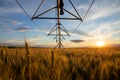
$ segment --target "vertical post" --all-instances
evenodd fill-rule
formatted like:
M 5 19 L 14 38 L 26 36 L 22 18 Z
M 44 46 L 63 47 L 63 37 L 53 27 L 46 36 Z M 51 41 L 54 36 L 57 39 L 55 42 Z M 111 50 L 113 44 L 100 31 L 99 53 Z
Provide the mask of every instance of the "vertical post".
M 58 48 L 61 48 L 62 47 L 61 42 L 61 38 L 60 25 L 60 0 L 57 0 L 57 11 L 58 23 L 58 46 L 57 44 Z

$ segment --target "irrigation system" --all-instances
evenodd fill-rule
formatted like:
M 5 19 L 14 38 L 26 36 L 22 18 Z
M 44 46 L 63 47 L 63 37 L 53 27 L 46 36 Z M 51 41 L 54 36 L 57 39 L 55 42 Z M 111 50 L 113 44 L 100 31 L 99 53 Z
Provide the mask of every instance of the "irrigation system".
M 38 27 L 38 25 L 33 21 L 37 19 L 44 20 L 42 19 L 50 20 L 48 19 L 53 20 L 57 20 L 56 24 L 55 25 L 50 31 L 48 34 L 48 36 L 55 36 L 55 37 L 57 44 L 55 48 L 62 48 L 64 47 L 62 43 L 62 41 L 65 35 L 66 36 L 70 36 L 70 35 L 67 29 L 64 29 L 66 28 L 62 25 L 61 20 L 69 20 L 73 21 L 76 20 L 80 21 L 79 25 L 74 29 L 72 33 L 74 33 L 78 28 L 84 20 L 89 11 L 93 4 L 95 0 L 92 0 L 92 1 L 88 9 L 84 15 L 83 18 L 81 17 L 78 11 L 72 1 L 74 0 L 68 0 L 68 1 L 73 8 L 76 13 L 77 14 L 75 14 L 64 8 L 65 7 L 63 6 L 68 4 L 64 4 L 64 0 L 56 0 L 56 6 L 55 6 L 44 11 L 42 12 L 41 10 L 41 13 L 37 14 L 39 10 L 43 4 L 45 0 L 41 0 L 41 2 L 38 7 L 34 13 L 32 17 L 28 15 L 28 14 L 19 2 L 20 1 L 16 0 L 16 2 L 19 6 L 24 12 L 27 16 L 29 18 L 30 18 L 33 23 Z M 47 16 L 49 17 L 42 17 L 42 15 L 46 14 L 50 14 L 47 12 L 53 11 L 51 10 L 56 9 L 57 13 L 57 16 L 55 17 Z M 65 14 L 64 13 L 67 13 L 72 16 L 72 18 L 70 17 L 60 17 Z M 55 32 L 56 32 L 56 34 L 52 34 Z M 63 31 L 65 34 L 62 34 Z

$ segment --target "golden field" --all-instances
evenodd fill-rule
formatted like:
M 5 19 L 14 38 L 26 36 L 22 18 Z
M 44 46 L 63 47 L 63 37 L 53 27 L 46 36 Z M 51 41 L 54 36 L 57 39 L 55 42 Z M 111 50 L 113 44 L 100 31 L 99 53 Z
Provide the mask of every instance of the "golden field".
M 26 47 L 24 48 L 11 48 L 1 47 L 0 50 L 0 80 L 120 80 L 120 49 L 119 47 L 115 48 L 77 48 L 59 49 L 41 48 L 29 48 L 26 44 Z

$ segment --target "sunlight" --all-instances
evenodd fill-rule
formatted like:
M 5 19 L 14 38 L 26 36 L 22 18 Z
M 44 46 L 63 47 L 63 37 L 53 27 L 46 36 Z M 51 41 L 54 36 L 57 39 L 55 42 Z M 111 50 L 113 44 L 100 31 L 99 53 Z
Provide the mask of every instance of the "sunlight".
M 103 47 L 105 43 L 103 42 L 105 41 L 97 41 L 96 44 L 98 47 Z

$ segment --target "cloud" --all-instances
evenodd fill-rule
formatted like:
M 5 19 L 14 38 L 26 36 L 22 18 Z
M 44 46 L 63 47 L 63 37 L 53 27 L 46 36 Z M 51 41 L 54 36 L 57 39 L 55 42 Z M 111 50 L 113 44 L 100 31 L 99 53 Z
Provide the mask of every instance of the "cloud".
M 24 40 L 11 39 L 11 40 L 0 41 L 0 46 L 24 46 Z M 39 42 L 41 38 L 39 37 L 35 38 L 27 38 L 26 40 L 30 46 L 33 46 L 38 45 L 38 41 Z
M 36 38 L 33 37 L 31 38 L 27 38 L 25 39 L 29 45 L 30 46 L 38 46 L 39 45 L 39 41 L 42 39 L 39 37 L 34 37 Z M 24 43 L 24 40 L 23 41 Z
M 82 10 L 80 9 L 86 10 L 88 7 L 88 5 L 81 5 L 77 7 L 78 10 Z
M 113 34 L 117 34 L 120 33 L 120 30 L 116 30 L 118 31 L 113 31 Z
M 1 30 L 5 30 L 11 32 L 19 32 L 32 31 L 39 31 L 44 32 L 44 31 L 37 28 L 34 28 L 34 29 L 29 26 L 23 25 L 25 22 L 21 21 L 13 20 L 5 20 L 7 21 L 3 20 L 0 22 L 0 28 Z
M 0 23 L 0 28 L 3 29 L 8 29 L 8 26 Z
M 10 31 L 11 30 L 9 26 L 10 24 L 9 23 L 7 24 L 6 22 L 2 22 L 1 20 L 0 24 L 0 28 L 1 30 L 5 30 Z
M 102 0 L 104 1 L 98 0 L 99 1 L 96 0 L 92 6 L 89 12 L 90 13 L 88 13 L 86 18 L 88 19 L 86 20 L 94 20 L 103 18 L 108 17 L 116 13 L 119 13 L 120 11 L 120 4 L 119 6 L 120 0 L 113 0 L 115 1 L 111 0 Z M 88 4 L 83 4 L 79 6 L 77 6 L 77 8 L 82 16 L 83 17 L 88 9 L 91 3 L 86 3 Z M 75 13 L 73 10 L 71 11 Z
M 0 19 L 0 28 L 7 29 L 8 29 L 10 25 L 10 21 Z
M 97 25 L 94 24 L 92 28 L 94 29 L 89 28 L 91 29 L 90 30 L 82 29 L 82 31 L 76 30 L 78 31 L 73 34 L 78 35 L 84 36 L 82 37 L 86 39 L 88 40 L 93 38 L 95 39 L 99 39 L 103 38 L 105 39 L 111 37 L 111 34 L 112 36 L 115 32 L 118 33 L 120 32 L 116 29 L 119 29 L 117 25 L 120 23 L 119 21 L 113 21 L 115 20 L 111 21 L 113 20 L 105 22 L 104 22 L 100 24 L 96 23 Z M 112 15 L 117 13 L 117 15 L 120 11 L 120 4 L 119 6 L 120 1 L 119 0 L 115 0 L 114 1 L 112 0 L 111 0 L 107 1 L 109 0 L 99 1 L 100 0 L 96 1 L 95 2 L 92 7 L 86 18 L 90 21 L 91 20 L 102 19 L 100 18 L 110 17 Z M 76 8 L 80 10 L 78 11 L 83 10 L 85 12 L 89 6 L 88 4 L 84 4 L 79 6 Z M 87 31 L 89 33 L 84 33 Z
M 4 19 L 2 20 L 1 20 L 0 24 L 0 28 L 4 30 L 5 30 L 9 31 L 7 30 L 12 31 L 18 31 L 22 32 L 27 30 L 31 30 L 26 26 L 20 27 L 18 27 L 24 23 L 25 22 L 22 22 L 14 20 L 8 20 Z M 14 28 L 14 26 L 15 26 L 15 27 Z M 16 29 L 16 27 L 17 27 L 17 28 Z
M 97 26 L 99 27 L 89 32 L 89 35 L 93 36 L 94 39 L 106 39 L 110 37 L 114 34 L 120 33 L 120 27 L 119 29 L 120 20 L 115 20 L 117 21 L 108 21 L 103 23 Z
M 71 40 L 71 42 L 77 43 L 84 42 L 84 40 Z
M 18 27 L 13 30 L 20 32 L 31 31 L 31 29 L 26 26 L 21 26 L 23 27 Z
M 20 21 L 15 20 L 11 22 L 12 24 L 16 26 L 17 25 L 21 25 L 25 23 L 26 22 Z
M 1 19 L 0 20 L 0 29 L 10 31 L 15 31 L 19 32 L 30 31 L 38 31 L 38 29 L 37 28 L 33 29 L 30 28 L 30 25 L 29 27 L 24 25 L 26 23 L 22 21 L 8 19 L 3 18 Z
M 24 23 L 26 22 L 14 20 L 3 18 L 0 19 L 0 24 L 1 28 L 5 29 L 6 30 L 10 29 L 9 30 L 11 29 L 12 31 L 12 28 L 16 27 L 23 24 Z
M 13 14 L 19 13 L 23 13 L 24 12 L 20 9 L 16 7 L 0 7 L 1 15 L 0 13 L 1 17 L 2 15 Z
M 111 0 L 109 1 L 107 0 L 103 1 L 100 1 L 96 2 L 96 5 L 95 3 L 92 9 L 89 14 L 88 18 L 86 19 L 91 20 L 93 20 L 102 18 L 111 16 L 112 14 L 119 13 L 120 11 L 120 6 L 119 5 L 120 1 L 118 0 L 113 0 L 115 1 Z
M 87 33 L 86 33 L 82 31 L 77 31 L 73 33 L 75 34 L 87 37 L 93 37 Z
M 115 20 L 117 21 L 113 20 L 109 20 L 111 21 L 107 21 L 97 24 L 96 26 L 95 24 L 90 26 L 91 27 L 87 27 L 88 30 L 86 30 L 86 26 L 82 29 L 80 30 L 82 31 L 78 30 L 76 32 L 72 33 L 72 36 L 85 40 L 98 40 L 112 38 L 114 34 L 118 35 L 117 34 L 119 35 L 120 33 L 120 29 L 119 24 L 120 26 L 120 20 Z M 91 28 L 92 26 L 92 30 Z
M 34 37 L 36 38 L 28 38 L 27 41 L 30 42 L 36 42 L 40 40 L 42 38 L 38 37 Z
M 24 44 L 22 40 L 19 40 L 14 39 L 10 40 L 2 41 L 0 43 L 0 46 L 20 46 Z
M 0 0 L 0 7 L 3 6 L 9 6 L 7 5 L 11 3 L 12 4 L 14 0 Z
M 0 16 L 5 16 L 9 14 L 10 15 L 23 14 L 26 16 L 24 12 L 16 2 L 15 0 L 0 0 L 0 12 L 1 10 Z M 29 16 L 30 14 L 31 18 L 36 9 L 36 7 L 35 3 L 39 4 L 39 1 L 35 2 L 37 1 L 30 0 L 28 5 L 26 0 L 18 0 L 18 1 L 24 9 L 28 14 Z M 32 1 L 32 2 L 31 3 L 31 1 Z M 33 6 L 33 4 L 34 4 L 34 5 Z M 37 4 L 37 6 L 38 6 L 38 5 Z M 32 7 L 31 8 L 31 6 L 32 6 Z M 14 17 L 14 16 L 13 15 L 13 17 Z
M 111 35 L 111 29 L 107 27 L 100 27 L 90 32 L 90 36 L 91 34 L 93 36 L 93 38 L 98 39 L 105 39 L 110 37 Z

